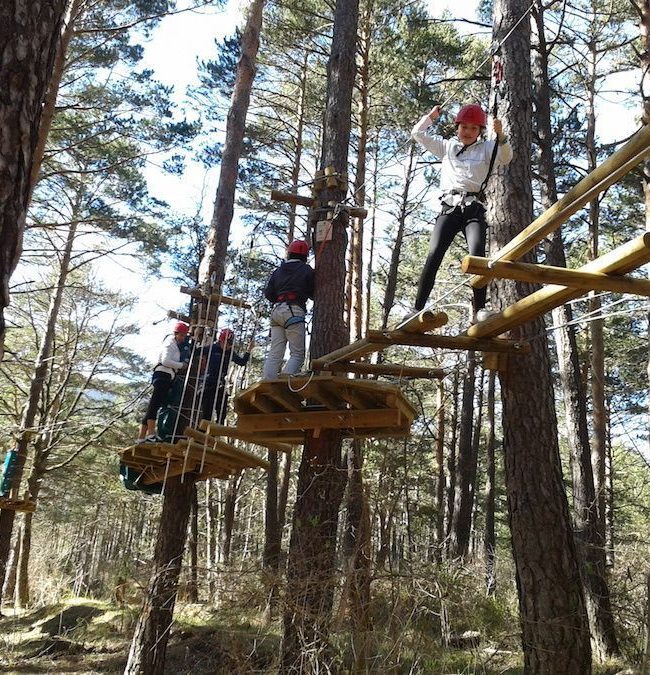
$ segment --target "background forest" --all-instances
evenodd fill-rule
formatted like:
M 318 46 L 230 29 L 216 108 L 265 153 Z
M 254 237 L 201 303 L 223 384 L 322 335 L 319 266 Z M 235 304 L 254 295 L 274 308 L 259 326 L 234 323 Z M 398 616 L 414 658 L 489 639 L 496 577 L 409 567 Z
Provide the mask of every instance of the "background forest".
M 242 28 L 215 42 L 211 58 L 197 62 L 197 83 L 181 93 L 162 83 L 156 69 L 143 66 L 146 45 L 162 20 L 171 21 L 190 4 L 163 0 L 69 0 L 45 97 L 34 156 L 22 255 L 10 282 L 0 383 L 0 449 L 22 448 L 27 458 L 20 489 L 37 502 L 37 510 L 0 523 L 8 554 L 2 592 L 0 667 L 21 672 L 119 672 L 124 668 L 152 569 L 163 497 L 127 491 L 120 482 L 118 451 L 132 444 L 150 390 L 151 364 L 135 335 L 143 328 L 138 293 L 126 294 L 117 277 L 135 272 L 150 287 L 163 277 L 180 286 L 197 286 L 209 241 L 208 193 L 187 211 L 156 189 L 164 173 L 182 194 L 187 175 L 214 175 L 223 164 L 226 127 L 242 51 Z M 300 645 L 305 663 L 294 671 L 282 670 L 280 647 L 287 620 L 287 569 L 302 447 L 287 455 L 268 451 L 269 471 L 249 469 L 227 480 L 210 479 L 191 485 L 191 513 L 165 672 L 317 672 L 344 672 L 501 673 L 538 672 L 524 656 L 506 484 L 500 383 L 480 353 L 398 346 L 389 357 L 395 363 L 446 369 L 444 380 L 386 378 L 400 386 L 419 411 L 409 438 L 344 441 L 340 472 L 345 476 L 333 563 L 334 589 L 320 638 Z M 484 2 L 474 17 L 417 0 L 360 0 L 346 203 L 368 208 L 366 220 L 350 219 L 344 307 L 351 341 L 395 323 L 411 307 L 437 206 L 439 164 L 409 141 L 412 125 L 435 104 L 443 104 L 440 133 L 454 134 L 453 114 L 464 101 L 508 107 L 517 73 L 507 72 L 499 89 L 492 86 L 494 7 Z M 650 454 L 648 447 L 648 298 L 594 291 L 545 317 L 562 473 L 581 569 L 595 672 L 650 672 L 649 634 Z M 252 311 L 226 307 L 218 321 L 233 328 L 242 351 L 252 338 L 256 344 L 250 364 L 229 371 L 230 395 L 260 379 L 269 330 L 268 307 L 261 290 L 292 239 L 309 237 L 307 208 L 270 200 L 271 189 L 307 194 L 320 163 L 335 3 L 318 0 L 258 0 L 263 22 L 236 184 L 235 212 L 222 287 L 227 296 L 249 299 Z M 533 212 L 522 228 L 616 150 L 648 119 L 649 15 L 641 1 L 568 0 L 520 5 L 531 28 Z M 535 248 L 536 261 L 576 268 L 645 232 L 649 221 L 648 168 L 641 163 Z M 457 238 L 437 281 L 433 299 L 451 318 L 441 333 L 454 336 L 468 327 L 470 291 L 457 263 L 466 252 Z M 489 189 L 490 213 L 498 212 L 502 171 Z M 167 308 L 187 315 L 187 303 Z M 539 468 L 532 464 L 524 469 L 532 480 Z M 160 326 L 172 326 L 161 310 Z

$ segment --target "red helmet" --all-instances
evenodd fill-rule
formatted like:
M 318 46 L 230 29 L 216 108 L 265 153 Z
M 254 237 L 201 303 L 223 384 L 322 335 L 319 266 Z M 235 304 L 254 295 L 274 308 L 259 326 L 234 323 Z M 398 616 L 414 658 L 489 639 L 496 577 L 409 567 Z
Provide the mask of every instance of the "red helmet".
M 309 251 L 309 246 L 307 242 L 303 240 L 298 240 L 294 239 L 289 245 L 287 250 L 288 254 L 295 254 L 303 256 L 307 256 Z
M 455 118 L 455 124 L 462 124 L 477 125 L 481 127 L 487 127 L 487 115 L 480 105 L 474 104 L 469 104 L 461 107 Z
M 228 343 L 232 342 L 234 339 L 234 332 L 228 328 L 223 328 L 219 334 L 218 339 L 219 344 L 223 347 Z
M 180 333 L 186 335 L 189 333 L 189 325 L 184 322 L 180 321 L 178 322 L 177 322 L 174 328 L 174 333 Z

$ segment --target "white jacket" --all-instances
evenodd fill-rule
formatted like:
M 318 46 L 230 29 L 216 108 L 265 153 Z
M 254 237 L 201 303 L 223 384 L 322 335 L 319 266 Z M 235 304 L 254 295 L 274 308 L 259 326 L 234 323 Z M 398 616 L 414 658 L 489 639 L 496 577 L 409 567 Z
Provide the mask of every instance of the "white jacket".
M 492 154 L 496 140 L 479 141 L 469 146 L 458 156 L 459 151 L 464 147 L 462 142 L 456 138 L 446 140 L 439 136 L 429 136 L 426 131 L 434 124 L 427 113 L 415 126 L 411 133 L 412 138 L 425 148 L 442 160 L 440 184 L 440 189 L 443 194 L 449 194 L 454 190 L 460 192 L 479 192 L 488 172 Z M 513 154 L 511 147 L 507 141 L 499 145 L 493 167 L 506 165 L 511 161 Z
M 154 372 L 164 372 L 174 376 L 179 369 L 184 365 L 181 359 L 180 347 L 173 334 L 165 338 L 161 351 L 158 357 L 158 363 L 154 369 Z

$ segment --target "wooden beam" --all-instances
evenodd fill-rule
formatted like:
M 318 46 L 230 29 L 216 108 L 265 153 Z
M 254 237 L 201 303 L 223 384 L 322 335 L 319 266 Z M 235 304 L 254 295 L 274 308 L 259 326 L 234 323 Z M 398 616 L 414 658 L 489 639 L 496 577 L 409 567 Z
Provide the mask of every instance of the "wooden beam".
M 275 201 L 279 201 L 296 205 L 304 206 L 310 208 L 314 206 L 316 200 L 312 197 L 275 190 L 271 190 L 271 200 Z M 351 206 L 347 208 L 350 216 L 360 218 L 366 218 L 368 214 L 368 210 L 361 207 L 355 207 Z
M 481 339 L 464 335 L 453 336 L 412 334 L 399 331 L 384 331 L 370 330 L 367 336 L 369 340 L 383 348 L 393 345 L 399 345 L 438 348 L 457 350 L 471 350 L 485 352 L 526 353 L 530 351 L 530 345 L 523 341 L 500 339 Z
M 349 360 L 353 358 L 360 358 L 365 355 L 379 351 L 375 343 L 374 343 L 366 337 L 340 348 L 311 361 L 311 369 L 316 371 L 321 370 L 323 365 L 328 364 L 345 359 Z
M 332 396 L 341 399 L 350 405 L 353 409 L 362 410 L 372 408 L 375 404 L 375 402 L 361 392 L 347 387 L 340 387 L 335 383 L 333 382 L 324 386 L 325 390 Z
M 249 415 L 240 415 L 238 421 L 238 428 L 257 432 L 264 431 L 326 428 L 354 428 L 399 426 L 400 411 L 393 409 L 377 409 L 373 410 L 316 411 L 310 412 Z
M 577 289 L 559 285 L 550 285 L 539 290 L 511 305 L 495 316 L 468 329 L 468 335 L 477 338 L 489 338 L 503 333 L 534 318 L 546 313 L 559 306 L 586 293 L 586 289 Z M 581 267 L 580 271 L 608 274 L 624 274 L 650 261 L 650 231 Z
M 557 229 L 572 215 L 638 165 L 650 153 L 650 125 L 645 125 L 628 142 L 568 191 L 565 195 L 542 214 L 503 247 L 493 255 L 493 260 L 516 260 L 532 249 L 550 233 Z M 473 287 L 482 287 L 488 284 L 488 278 L 481 276 L 475 276 L 469 281 Z
M 171 310 L 167 311 L 167 317 L 173 319 L 182 321 L 188 324 L 192 323 L 191 322 L 191 317 L 182 313 Z
M 200 288 L 192 288 L 184 286 L 180 286 L 180 292 L 189 295 L 195 299 L 206 302 L 210 301 L 215 304 L 222 304 L 249 309 L 251 308 L 251 304 L 239 299 L 231 298 L 217 293 L 213 293 L 206 296 Z
M 386 363 L 376 364 L 338 362 L 340 363 L 325 364 L 322 369 L 333 372 L 345 372 L 359 374 L 384 375 L 403 377 L 410 377 L 428 379 L 443 379 L 446 375 L 444 369 L 406 366 Z
M 230 427 L 217 424 L 203 419 L 200 424 L 200 429 L 211 436 L 218 437 L 227 437 L 242 440 L 274 450 L 286 453 L 291 453 L 293 449 L 291 445 L 269 441 L 262 441 L 251 438 L 251 434 L 235 427 Z
M 333 394 L 330 390 L 329 385 L 325 385 L 322 381 L 315 383 L 311 383 L 301 390 L 301 393 L 308 399 L 313 399 L 330 410 L 338 410 L 345 406 L 345 402 L 341 401 L 337 394 Z
M 14 499 L 10 497 L 0 497 L 0 509 L 21 512 L 27 512 L 34 513 L 36 510 L 36 501 L 29 499 Z
M 646 279 L 640 279 L 593 272 L 587 272 L 582 269 L 572 269 L 538 264 L 504 261 L 498 261 L 491 264 L 488 258 L 466 256 L 463 260 L 461 265 L 463 272 L 475 274 L 491 278 L 503 278 L 512 279 L 534 283 L 547 283 L 587 290 L 598 290 L 632 294 L 650 297 L 650 281 Z
M 280 407 L 290 411 L 297 412 L 302 409 L 302 399 L 299 395 L 294 393 L 286 386 L 281 389 L 278 387 L 271 388 L 263 390 L 264 395 L 279 405 Z
M 447 324 L 448 320 L 448 315 L 444 312 L 435 312 L 429 309 L 425 309 L 399 324 L 397 329 L 405 332 L 422 333 L 433 330 Z
M 229 444 L 219 439 L 216 439 L 191 427 L 186 427 L 184 431 L 186 435 L 193 439 L 190 443 L 190 449 L 200 453 L 205 451 L 208 464 L 211 453 L 219 455 L 236 464 L 246 466 L 254 465 L 265 469 L 269 469 L 269 462 L 252 453 Z M 194 455 L 195 459 L 202 460 L 204 455 Z

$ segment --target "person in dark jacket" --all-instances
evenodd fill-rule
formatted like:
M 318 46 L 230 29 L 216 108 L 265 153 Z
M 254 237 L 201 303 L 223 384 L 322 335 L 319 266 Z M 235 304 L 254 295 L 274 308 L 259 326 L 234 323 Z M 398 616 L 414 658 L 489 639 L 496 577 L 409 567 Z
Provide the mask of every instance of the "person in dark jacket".
M 219 334 L 217 341 L 211 345 L 201 347 L 201 369 L 204 374 L 203 385 L 202 412 L 202 419 L 212 420 L 213 413 L 216 412 L 216 419 L 219 424 L 223 424 L 226 416 L 228 399 L 226 380 L 229 364 L 233 362 L 238 365 L 243 366 L 249 363 L 251 344 L 248 351 L 240 355 L 233 350 L 234 334 L 230 328 L 224 328 Z
M 307 299 L 313 299 L 314 289 L 314 270 L 306 263 L 309 250 L 308 242 L 301 240 L 293 240 L 287 250 L 287 259 L 271 274 L 265 289 L 265 296 L 273 305 L 271 316 L 271 345 L 264 364 L 263 379 L 276 379 L 279 375 L 287 343 L 289 347 L 289 359 L 282 370 L 283 374 L 291 375 L 301 370 L 305 356 L 305 339 L 306 331 L 305 320 Z

